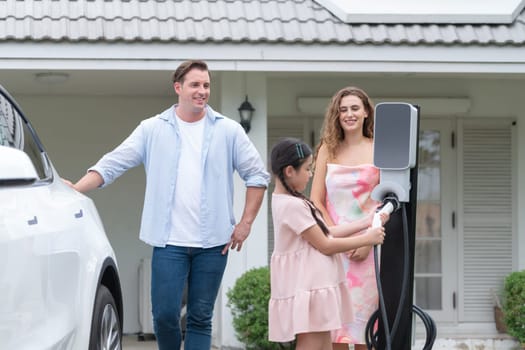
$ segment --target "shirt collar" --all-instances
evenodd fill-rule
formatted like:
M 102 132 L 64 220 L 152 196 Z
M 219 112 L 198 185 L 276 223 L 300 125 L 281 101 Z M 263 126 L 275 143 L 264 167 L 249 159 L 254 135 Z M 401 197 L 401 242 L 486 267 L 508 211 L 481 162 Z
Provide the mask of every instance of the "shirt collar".
M 178 104 L 174 104 L 171 108 L 167 110 L 160 115 L 160 118 L 167 121 L 171 124 L 174 124 L 176 116 L 175 115 L 175 110 Z M 216 112 L 208 105 L 206 105 L 206 118 L 208 118 L 211 122 L 215 122 L 217 119 L 221 119 L 225 117 Z

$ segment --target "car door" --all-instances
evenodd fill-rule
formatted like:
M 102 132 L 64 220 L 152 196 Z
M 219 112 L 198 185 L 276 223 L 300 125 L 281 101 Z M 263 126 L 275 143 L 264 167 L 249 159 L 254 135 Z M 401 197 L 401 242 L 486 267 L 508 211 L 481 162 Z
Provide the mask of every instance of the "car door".
M 29 183 L 17 180 L 0 182 L 0 294 L 2 298 L 0 305 L 0 348 L 10 348 L 27 349 L 36 347 L 43 348 L 65 348 L 74 338 L 78 304 L 78 292 L 80 275 L 79 258 L 82 242 L 78 241 L 79 222 L 83 216 L 83 210 L 80 206 L 78 196 L 63 185 L 57 184 L 51 165 L 36 134 L 30 125 L 26 123 L 15 106 L 6 95 L 0 94 L 0 145 L 10 147 L 24 152 L 30 160 L 36 172 L 36 181 Z M 0 159 L 0 167 L 7 166 Z
M 9 344 L 28 329 L 32 328 L 45 318 L 45 309 L 42 290 L 48 265 L 45 255 L 36 255 L 34 248 L 36 228 L 38 224 L 38 215 L 31 209 L 32 201 L 33 185 L 14 180 L 9 182 L 2 182 L 0 190 L 0 292 L 2 299 L 0 306 L 0 338 L 5 345 Z M 22 151 L 25 144 L 22 119 L 10 102 L 5 96 L 0 95 L 0 145 L 17 149 Z M 0 166 L 8 167 L 0 159 Z M 41 180 L 42 171 L 36 180 Z

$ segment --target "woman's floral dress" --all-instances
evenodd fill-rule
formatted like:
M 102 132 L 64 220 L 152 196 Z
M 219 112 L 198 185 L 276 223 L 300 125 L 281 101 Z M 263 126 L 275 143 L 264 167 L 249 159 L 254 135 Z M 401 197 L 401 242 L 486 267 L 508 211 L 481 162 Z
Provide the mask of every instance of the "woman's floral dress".
M 375 210 L 379 203 L 371 199 L 371 193 L 373 189 L 379 182 L 379 170 L 371 164 L 365 164 L 357 166 L 347 166 L 329 163 L 327 167 L 326 182 L 326 207 L 332 220 L 336 224 L 353 221 L 362 217 Z M 378 296 L 376 284 L 373 251 L 371 250 L 366 259 L 359 262 L 351 261 L 348 254 L 343 254 L 343 263 L 349 289 L 350 289 L 354 319 L 351 323 L 345 325 L 342 329 L 332 332 L 332 340 L 336 343 L 365 344 L 365 327 L 371 315 L 378 307 Z

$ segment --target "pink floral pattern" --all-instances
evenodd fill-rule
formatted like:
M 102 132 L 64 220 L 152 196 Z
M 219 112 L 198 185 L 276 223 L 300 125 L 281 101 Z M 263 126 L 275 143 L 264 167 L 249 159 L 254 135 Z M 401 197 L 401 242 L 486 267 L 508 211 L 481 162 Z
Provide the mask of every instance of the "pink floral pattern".
M 346 166 L 335 164 L 328 164 L 326 179 L 326 207 L 332 220 L 336 224 L 353 221 L 366 215 L 377 208 L 378 203 L 370 198 L 371 192 L 379 181 L 379 170 L 369 163 L 357 166 Z M 373 254 L 372 250 L 367 258 L 360 262 L 351 261 L 348 254 L 341 254 L 348 285 L 352 299 L 352 309 L 354 313 L 354 319 L 352 323 L 344 325 L 342 329 L 332 332 L 332 340 L 337 343 L 365 344 L 365 327 L 371 314 L 377 309 L 378 301 Z

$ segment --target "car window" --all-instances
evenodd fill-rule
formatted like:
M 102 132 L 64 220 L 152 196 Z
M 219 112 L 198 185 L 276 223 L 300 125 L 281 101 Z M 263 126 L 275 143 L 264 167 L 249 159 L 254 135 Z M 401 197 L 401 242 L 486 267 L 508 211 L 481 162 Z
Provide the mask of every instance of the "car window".
M 46 167 L 44 162 L 47 162 L 42 151 L 35 140 L 31 130 L 17 111 L 6 97 L 0 94 L 0 145 L 19 149 L 24 151 L 30 158 L 35 168 L 40 179 L 41 180 L 48 178 L 50 176 L 46 172 L 47 167 Z
M 23 143 L 23 138 L 22 123 L 21 119 L 17 116 L 16 112 L 9 102 L 4 96 L 0 95 L 0 145 L 7 146 L 20 149 L 22 150 Z

